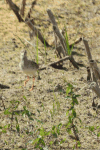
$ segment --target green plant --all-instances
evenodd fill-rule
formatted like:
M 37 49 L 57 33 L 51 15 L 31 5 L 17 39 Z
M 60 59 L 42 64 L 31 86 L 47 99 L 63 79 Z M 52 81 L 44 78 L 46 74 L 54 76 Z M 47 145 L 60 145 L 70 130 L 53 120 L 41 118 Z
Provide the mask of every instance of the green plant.
M 17 132 L 20 132 L 20 126 L 19 125 L 17 116 L 22 115 L 22 116 L 27 115 L 29 119 L 34 121 L 34 119 L 32 117 L 33 114 L 27 109 L 26 110 L 26 106 L 23 106 L 23 110 L 19 111 L 17 109 L 20 103 L 21 102 L 17 100 L 14 100 L 10 101 L 10 103 L 12 105 L 8 106 L 10 107 L 8 108 L 4 111 L 4 115 L 9 116 L 9 117 L 11 120 L 11 124 L 9 124 L 9 126 L 12 130 L 14 118 L 16 122 L 16 128 Z M 27 100 L 25 96 L 23 96 L 24 100 L 26 101 Z
M 53 90 L 54 100 L 56 101 L 53 102 L 53 106 L 52 110 L 50 110 L 51 117 L 53 118 L 54 115 L 58 113 L 56 112 L 59 112 L 60 108 L 60 103 L 57 99 L 56 95 L 55 94 Z
M 40 148 L 38 149 L 43 150 L 43 146 L 44 148 L 46 144 L 45 145 L 45 141 L 44 138 L 49 135 L 50 135 L 50 131 L 44 131 L 46 130 L 42 127 L 38 129 L 37 132 L 39 132 L 37 137 L 33 142 L 33 143 L 35 146 L 35 148 Z
M 75 108 L 76 103 L 78 106 L 78 102 L 77 97 L 81 96 L 80 95 L 76 95 L 73 91 L 73 87 L 69 82 L 66 92 L 67 97 L 65 98 L 70 99 L 71 99 L 71 106 L 66 113 L 66 116 L 68 116 L 68 121 L 66 125 L 66 129 L 69 134 L 73 133 L 71 131 L 72 129 L 75 137 L 76 143 L 76 148 L 81 146 L 80 143 L 79 136 L 78 135 L 78 131 L 76 119 L 80 119 L 79 120 L 81 124 L 81 120 L 78 116 L 77 118 L 77 114 Z M 74 147 L 72 148 L 75 148 L 75 144 Z
M 36 45 L 36 62 L 38 65 L 38 35 L 37 33 Z
M 68 55 L 71 55 L 72 52 L 69 45 L 69 42 L 67 32 L 65 27 L 65 38 L 66 42 L 67 50 Z
M 4 126 L 0 126 L 0 131 L 1 129 L 0 134 L 1 135 L 2 133 L 6 133 L 8 131 L 6 130 L 10 128 L 10 124 Z
M 92 134 L 96 135 L 97 137 L 97 141 L 100 136 L 100 127 L 99 126 L 95 127 L 93 126 L 89 126 L 88 129 L 89 129 L 89 133 Z
M 70 47 L 69 42 L 67 31 L 65 26 L 65 38 L 67 49 L 68 56 L 69 55 L 73 54 L 72 53 L 73 48 L 74 44 Z

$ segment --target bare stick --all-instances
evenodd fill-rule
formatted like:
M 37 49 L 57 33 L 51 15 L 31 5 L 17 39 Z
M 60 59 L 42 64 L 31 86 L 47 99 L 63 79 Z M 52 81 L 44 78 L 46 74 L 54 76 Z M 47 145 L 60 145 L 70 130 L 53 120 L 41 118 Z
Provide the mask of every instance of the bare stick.
M 87 67 L 87 81 L 90 81 L 91 79 L 91 74 L 90 67 Z
M 61 49 L 64 57 L 67 55 L 66 49 L 67 51 L 67 49 L 65 40 L 63 36 L 60 32 L 59 30 L 56 22 L 53 14 L 51 10 L 49 9 L 48 8 L 47 12 L 50 19 L 53 25 L 53 29 L 56 34 L 58 37 L 62 45 L 63 49 Z
M 64 38 L 61 34 L 58 28 L 56 27 L 58 26 L 53 26 L 53 28 L 55 32 L 57 35 L 58 36 L 63 48 L 61 49 L 64 56 L 64 58 L 67 54 L 67 50 L 66 43 Z M 78 65 L 77 64 L 72 55 L 69 57 L 69 59 L 75 68 L 79 69 Z
M 45 70 L 48 66 L 52 66 L 53 68 L 54 65 L 58 65 L 57 64 L 62 62 L 66 60 L 71 60 L 72 64 L 74 64 L 74 68 L 75 66 L 78 70 L 79 68 L 76 63 L 77 62 L 73 62 L 75 61 L 70 57 L 72 56 L 67 56 L 55 62 L 49 64 L 45 67 L 38 69 L 41 70 Z
M 15 4 L 11 1 L 13 0 L 6 0 L 10 7 L 12 9 L 19 21 L 20 22 L 24 22 L 24 21 L 20 15 L 19 14 L 19 7 Z
M 53 14 L 51 10 L 49 9 L 47 9 L 47 12 L 50 19 L 53 25 L 58 27 Z
M 45 67 L 38 69 L 41 70 L 45 70 L 48 66 L 52 66 L 58 64 L 56 63 L 60 63 L 66 60 L 69 60 L 69 56 L 67 56 L 55 62 L 49 64 Z
M 5 106 L 4 101 L 2 96 L 0 96 L 0 100 L 1 100 L 4 108 L 5 110 Z
M 92 56 L 90 50 L 88 43 L 89 42 L 83 39 L 83 42 L 85 46 L 86 51 L 88 58 L 89 61 L 92 60 Z
M 22 4 L 20 5 L 22 5 L 20 11 L 20 13 L 23 17 L 24 15 L 25 8 L 26 2 L 26 0 L 22 0 Z
M 57 56 L 57 57 L 62 58 L 61 56 L 61 52 L 62 53 L 64 57 L 64 53 L 62 49 L 63 49 L 61 45 L 57 47 L 55 52 Z
M 43 44 L 44 44 L 45 41 L 46 46 L 49 47 L 50 46 L 46 40 L 45 40 L 40 32 L 32 23 L 28 18 L 28 21 L 25 21 L 25 22 L 34 32 L 37 37 L 38 35 L 38 37 Z
M 70 47 L 71 49 L 72 47 L 72 46 L 77 44 L 81 42 L 82 40 L 82 38 L 79 39 L 72 44 L 68 46 Z
M 69 59 L 75 68 L 79 69 L 78 65 L 77 64 L 72 55 L 69 57 Z
M 27 16 L 26 14 L 26 19 L 24 20 L 27 20 L 27 18 L 31 18 L 31 14 L 33 9 L 36 4 L 37 0 L 34 0 L 31 4 L 31 6 L 29 10 Z
M 100 71 L 98 67 L 96 62 L 94 60 L 90 60 L 90 67 L 91 67 L 96 78 L 96 79 L 100 79 Z
M 56 34 L 58 37 L 62 45 L 63 49 L 62 48 L 64 56 L 68 55 L 67 54 L 67 49 L 65 40 L 63 36 L 60 32 L 58 28 L 56 27 L 58 26 L 53 26 L 53 29 Z
M 90 65 L 90 66 L 92 69 L 94 76 L 95 74 L 96 79 L 100 79 L 100 71 L 95 61 L 93 60 L 92 59 L 92 55 L 91 55 L 89 46 L 87 41 L 83 39 L 84 44 L 86 49 L 87 54 Z

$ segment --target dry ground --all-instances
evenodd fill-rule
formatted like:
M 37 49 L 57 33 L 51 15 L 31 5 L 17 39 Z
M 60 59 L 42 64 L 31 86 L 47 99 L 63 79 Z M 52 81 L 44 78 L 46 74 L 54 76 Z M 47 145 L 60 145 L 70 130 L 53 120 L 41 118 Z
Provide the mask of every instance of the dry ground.
M 81 145 L 81 149 L 96 149 L 100 150 L 100 138 L 97 139 L 96 134 L 100 132 L 100 128 L 96 129 L 100 124 L 100 114 L 98 109 L 98 114 L 92 107 L 92 100 L 95 95 L 88 87 L 86 79 L 87 79 L 87 74 L 86 67 L 88 64 L 87 57 L 85 52 L 85 48 L 82 42 L 74 47 L 73 51 L 78 53 L 74 56 L 75 60 L 84 64 L 85 67 L 82 67 L 78 70 L 73 67 L 74 66 L 69 67 L 68 62 L 65 63 L 66 70 L 59 70 L 51 68 L 40 72 L 41 81 L 36 78 L 34 90 L 30 92 L 29 89 L 32 84 L 32 78 L 25 88 L 23 85 L 23 81 L 25 80 L 25 75 L 19 70 L 20 52 L 24 47 L 24 46 L 20 39 L 26 44 L 28 51 L 28 58 L 35 60 L 36 58 L 36 38 L 30 41 L 29 36 L 29 30 L 27 26 L 23 23 L 19 23 L 16 17 L 4 1 L 0 1 L 0 84 L 9 86 L 9 89 L 0 89 L 0 96 L 2 100 L 0 102 L 0 126 L 4 127 L 5 125 L 12 124 L 12 128 L 7 129 L 6 133 L 1 132 L 3 129 L 0 130 L 1 134 L 0 141 L 0 150 L 7 149 L 13 150 L 18 149 L 26 149 L 30 150 L 35 149 L 34 145 L 32 143 L 38 134 L 36 131 L 38 128 L 43 127 L 47 131 L 51 130 L 52 126 L 60 123 L 64 124 L 68 121 L 66 113 L 70 105 L 70 100 L 65 99 L 66 95 L 66 88 L 68 83 L 71 83 L 74 87 L 74 92 L 81 95 L 78 99 L 79 104 L 75 107 L 76 109 L 77 115 L 82 121 L 82 125 L 77 121 L 77 125 L 79 132 L 78 134 L 80 139 Z M 68 34 L 69 39 L 69 43 L 73 43 L 75 39 L 77 39 L 83 36 L 88 40 L 92 55 L 99 65 L 100 61 L 100 0 L 87 0 L 89 1 L 81 0 L 58 0 L 60 1 L 52 0 L 38 0 L 33 12 L 35 19 L 36 24 L 50 44 L 51 42 L 52 44 L 53 36 L 52 24 L 48 22 L 47 8 L 51 9 L 55 15 L 56 20 L 60 29 L 66 26 Z M 55 141 L 55 138 L 51 136 L 44 138 L 46 146 L 50 149 L 54 150 L 65 149 L 72 149 L 75 142 L 69 135 L 66 131 L 65 127 L 61 127 L 61 134 L 57 137 L 58 144 L 53 143 L 51 146 L 49 143 L 51 141 Z M 44 65 L 57 60 L 56 56 L 54 53 L 54 47 L 50 48 L 46 48 L 47 56 L 45 56 L 45 48 L 43 44 L 38 40 L 39 58 L 39 64 Z M 34 121 L 29 119 L 26 115 L 13 115 L 14 119 L 11 121 L 11 115 L 5 115 L 3 112 L 9 108 L 11 113 L 14 110 L 23 110 L 24 105 L 33 115 Z M 16 124 L 15 117 L 17 117 L 20 129 L 20 134 L 16 130 Z M 89 132 L 88 126 L 94 126 L 95 130 L 95 134 Z M 67 138 L 63 144 L 59 144 L 60 140 Z M 26 13 L 30 5 L 29 5 L 31 1 L 27 1 L 27 6 Z M 25 41 L 25 39 L 31 42 L 34 46 L 33 47 Z M 21 1 L 15 0 L 16 4 L 20 5 Z M 17 101 L 21 102 L 20 103 L 17 108 L 15 108 Z M 98 97 L 95 101 L 99 102 Z M 41 55 L 40 49 L 43 53 Z M 52 111 L 54 113 L 51 115 Z

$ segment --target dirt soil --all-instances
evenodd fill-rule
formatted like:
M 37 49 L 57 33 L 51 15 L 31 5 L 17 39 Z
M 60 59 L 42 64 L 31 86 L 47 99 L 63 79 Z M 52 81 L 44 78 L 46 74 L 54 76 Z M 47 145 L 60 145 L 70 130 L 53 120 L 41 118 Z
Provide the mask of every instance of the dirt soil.
M 50 67 L 40 72 L 40 81 L 36 75 L 35 85 L 33 91 L 29 91 L 29 89 L 32 85 L 32 77 L 25 87 L 23 83 L 27 76 L 19 69 L 20 56 L 20 52 L 26 44 L 26 49 L 28 52 L 28 58 L 36 61 L 37 48 L 39 50 L 38 59 L 40 67 L 45 66 L 49 63 L 53 62 L 58 60 L 55 53 L 55 46 L 50 47 L 46 47 L 35 37 L 30 41 L 29 33 L 30 29 L 28 27 L 25 23 L 19 23 L 16 17 L 5 1 L 0 1 L 0 100 L 0 150 L 13 150 L 17 149 L 20 150 L 24 149 L 31 150 L 36 148 L 33 142 L 37 137 L 39 133 L 38 129 L 42 128 L 47 131 L 51 131 L 51 130 L 54 125 L 56 126 L 62 123 L 62 126 L 60 130 L 60 134 L 56 138 L 51 135 L 45 136 L 44 139 L 45 145 L 42 149 L 54 150 L 73 149 L 75 142 L 73 131 L 70 136 L 66 130 L 65 124 L 68 122 L 68 117 L 65 115 L 70 106 L 70 100 L 66 99 L 66 89 L 69 83 L 73 85 L 74 89 L 74 93 L 81 95 L 78 99 L 79 104 L 75 106 L 76 111 L 77 115 L 81 120 L 82 124 L 78 121 L 76 123 L 78 130 L 78 134 L 80 141 L 82 147 L 78 149 L 87 149 L 85 150 L 93 149 L 100 150 L 100 137 L 97 137 L 97 134 L 100 133 L 100 109 L 93 109 L 92 104 L 93 99 L 95 96 L 95 103 L 99 103 L 100 100 L 96 96 L 89 87 L 87 83 L 87 72 L 86 67 L 89 66 L 87 57 L 83 41 L 73 47 L 73 56 L 77 62 L 83 64 L 83 66 L 76 70 L 67 60 L 64 64 L 65 69 L 61 70 Z M 58 26 L 62 30 L 66 26 L 67 31 L 70 44 L 81 37 L 83 37 L 88 41 L 93 58 L 97 63 L 99 67 L 100 63 L 100 0 L 58 0 L 38 0 L 36 5 L 33 10 L 32 14 L 37 27 L 41 32 L 50 45 L 53 42 L 54 38 L 53 30 L 47 13 L 47 9 L 51 9 L 55 16 Z M 31 113 L 33 120 L 32 120 L 26 115 L 21 113 L 25 108 Z M 31 1 L 27 1 L 26 10 L 26 15 L 30 5 Z M 14 1 L 19 7 L 21 2 L 18 0 Z M 94 129 L 93 132 L 88 130 L 91 125 Z M 13 114 L 13 111 L 20 112 L 20 114 Z M 66 140 L 61 144 L 59 142 L 64 139 Z M 19 127 L 19 133 L 17 129 L 17 127 Z M 32 45 L 27 42 L 28 40 Z M 52 141 L 52 144 L 49 143 Z

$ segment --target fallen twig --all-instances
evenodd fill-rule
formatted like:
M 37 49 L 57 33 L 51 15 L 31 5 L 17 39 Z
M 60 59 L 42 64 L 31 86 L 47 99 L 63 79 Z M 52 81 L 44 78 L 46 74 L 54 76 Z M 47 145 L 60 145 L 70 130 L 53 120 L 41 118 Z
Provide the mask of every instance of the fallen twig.
M 53 68 L 54 65 L 57 66 L 57 64 L 62 62 L 66 60 L 71 60 L 74 65 L 74 67 L 76 67 L 78 66 L 75 66 L 74 60 L 70 57 L 72 56 L 67 56 L 55 62 L 49 64 L 45 67 L 38 69 L 40 70 L 44 70 L 50 66 L 52 66 Z M 55 66 L 54 68 L 56 68 Z M 79 68 L 77 68 L 77 69 L 78 69 Z

